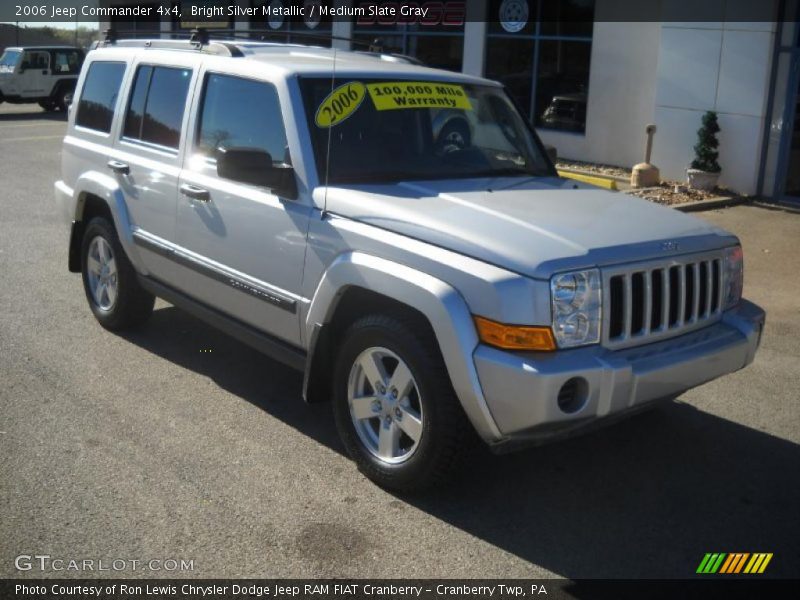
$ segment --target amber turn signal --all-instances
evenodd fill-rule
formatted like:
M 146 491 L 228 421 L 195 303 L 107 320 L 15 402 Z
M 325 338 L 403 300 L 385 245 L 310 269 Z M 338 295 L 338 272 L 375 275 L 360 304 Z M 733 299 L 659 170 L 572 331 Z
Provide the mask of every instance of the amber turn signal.
M 498 348 L 510 350 L 522 350 L 551 351 L 556 350 L 556 344 L 550 327 L 518 326 L 502 324 L 479 316 L 473 316 L 480 340 L 484 343 Z

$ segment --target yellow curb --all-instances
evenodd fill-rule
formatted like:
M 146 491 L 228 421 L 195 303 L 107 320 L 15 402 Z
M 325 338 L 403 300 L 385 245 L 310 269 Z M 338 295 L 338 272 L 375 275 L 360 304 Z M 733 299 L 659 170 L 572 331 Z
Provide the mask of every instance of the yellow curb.
M 596 186 L 615 191 L 618 189 L 615 180 L 603 177 L 580 174 L 568 171 L 558 170 L 558 174 L 560 177 L 572 179 Z

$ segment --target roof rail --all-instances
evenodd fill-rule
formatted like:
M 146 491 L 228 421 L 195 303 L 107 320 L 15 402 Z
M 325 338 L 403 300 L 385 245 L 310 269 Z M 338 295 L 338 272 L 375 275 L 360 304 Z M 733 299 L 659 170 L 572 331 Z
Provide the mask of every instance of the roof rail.
M 184 50 L 192 50 L 235 57 L 240 57 L 244 55 L 236 42 L 257 41 L 268 41 L 268 38 L 282 34 L 272 29 L 218 29 L 198 27 L 189 31 L 170 31 L 160 32 L 131 30 L 119 31 L 112 28 L 105 30 L 104 40 L 92 47 L 113 45 L 128 47 L 139 47 Z M 366 47 L 364 50 L 355 50 L 361 54 L 372 54 L 389 57 L 419 65 L 426 66 L 419 59 L 386 50 L 382 39 L 376 38 L 369 42 L 342 36 L 329 36 L 307 32 L 289 32 L 290 36 L 322 41 L 335 40 L 347 41 L 356 46 Z M 169 39 L 151 38 L 154 34 L 169 36 Z M 120 39 L 120 36 L 131 36 L 132 39 Z M 146 39 L 136 39 L 144 35 L 149 37 Z M 224 39 L 213 40 L 213 37 L 220 37 Z

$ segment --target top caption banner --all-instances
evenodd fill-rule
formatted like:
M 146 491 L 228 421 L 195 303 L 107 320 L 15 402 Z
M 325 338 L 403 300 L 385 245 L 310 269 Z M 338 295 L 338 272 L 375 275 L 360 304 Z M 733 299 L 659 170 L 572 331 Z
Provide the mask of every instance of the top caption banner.
M 527 35 L 530 25 L 539 22 L 589 22 L 618 21 L 636 22 L 761 23 L 796 19 L 789 9 L 782 10 L 780 0 L 761 0 L 757 2 L 698 2 L 694 0 L 603 0 L 563 3 L 565 9 L 552 12 L 547 5 L 533 0 L 440 0 L 434 1 L 326 0 L 62 0 L 47 2 L 4 0 L 0 3 L 0 22 L 21 24 L 34 23 L 40 24 L 73 22 L 93 25 L 113 23 L 130 27 L 133 23 L 186 23 L 220 29 L 233 26 L 235 22 L 249 23 L 254 27 L 281 29 L 287 21 L 312 30 L 332 21 L 352 21 L 357 26 L 396 32 L 397 26 L 423 29 L 427 27 L 451 27 L 458 34 L 467 22 L 485 22 L 499 25 L 506 34 Z

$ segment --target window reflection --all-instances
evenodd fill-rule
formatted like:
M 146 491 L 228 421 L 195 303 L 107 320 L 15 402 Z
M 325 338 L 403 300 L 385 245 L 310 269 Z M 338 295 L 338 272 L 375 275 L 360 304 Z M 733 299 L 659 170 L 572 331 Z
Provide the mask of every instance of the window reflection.
M 581 133 L 585 131 L 595 0 L 490 0 L 488 11 L 489 30 L 486 63 L 486 75 L 503 83 L 533 124 L 538 127 Z

